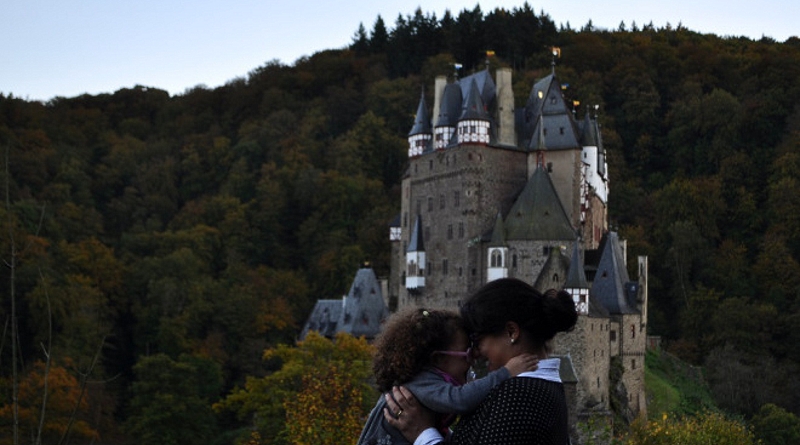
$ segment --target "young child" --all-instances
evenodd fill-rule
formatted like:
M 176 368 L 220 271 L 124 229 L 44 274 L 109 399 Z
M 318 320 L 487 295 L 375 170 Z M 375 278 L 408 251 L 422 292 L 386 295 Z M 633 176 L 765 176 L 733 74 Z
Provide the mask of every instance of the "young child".
M 449 311 L 413 308 L 399 312 L 389 319 L 375 342 L 376 354 L 372 363 L 378 389 L 383 393 L 390 391 L 393 386 L 403 385 L 411 391 L 421 403 L 438 413 L 438 428 L 446 436 L 452 423 L 458 415 L 474 410 L 495 385 L 519 373 L 537 370 L 537 359 L 530 354 L 512 358 L 504 367 L 490 373 L 486 377 L 468 382 L 468 373 L 472 364 L 472 356 L 468 334 L 459 315 Z M 398 431 L 385 422 L 383 412 L 386 403 L 382 394 L 371 412 L 358 441 L 357 445 L 389 445 L 410 444 Z

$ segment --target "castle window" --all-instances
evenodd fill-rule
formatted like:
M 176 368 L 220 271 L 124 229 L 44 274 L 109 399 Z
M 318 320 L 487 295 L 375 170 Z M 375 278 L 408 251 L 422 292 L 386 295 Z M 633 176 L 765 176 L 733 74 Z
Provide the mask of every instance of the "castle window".
M 452 240 L 453 238 L 453 228 L 452 224 L 451 224 L 447 226 L 447 238 L 448 240 Z
M 443 259 L 442 262 L 442 274 L 444 275 L 448 275 L 449 268 L 448 265 L 448 261 L 447 259 Z
M 597 387 L 600 388 L 600 380 L 598 376 L 597 379 Z
M 432 269 L 430 261 L 429 263 L 428 261 L 426 265 L 427 271 L 427 275 L 430 275 Z
M 476 276 L 477 272 L 477 271 L 474 267 L 471 271 L 472 276 Z
M 403 214 L 403 227 L 407 227 L 408 223 L 408 214 L 409 213 L 405 212 Z
M 433 160 L 430 160 L 429 163 L 429 170 L 433 170 L 434 164 L 433 165 Z
M 422 201 L 421 199 L 417 199 L 416 202 L 416 213 L 419 214 L 421 213 L 421 209 Z
M 631 362 L 631 369 L 636 369 L 636 363 L 635 359 L 632 359 Z
M 616 342 L 616 331 L 611 331 L 610 334 L 610 341 L 615 342 Z
M 424 238 L 426 239 L 430 239 L 430 227 L 428 226 L 427 225 L 424 229 Z
M 633 339 L 635 338 L 636 330 L 635 325 L 632 324 L 630 327 L 631 329 L 631 338 Z
M 455 191 L 454 192 L 454 201 L 453 203 L 454 207 L 459 207 L 460 203 L 460 192 L 461 191 L 457 190 Z
M 554 274 L 553 277 L 553 282 L 557 283 L 559 281 L 559 277 L 558 274 Z
M 458 275 L 460 278 L 463 274 L 463 267 L 459 267 L 458 270 Z
M 560 127 L 559 130 L 560 134 L 563 135 L 564 135 L 564 127 Z
M 491 253 L 490 260 L 491 267 L 495 268 L 499 267 L 503 267 L 503 260 L 501 251 L 498 249 L 493 249 Z
M 543 246 L 542 251 L 542 256 L 546 256 L 549 255 L 551 248 L 550 246 Z
M 443 193 L 441 196 L 440 194 L 440 209 L 444 209 L 446 205 L 446 201 L 445 196 Z
M 516 269 L 517 267 L 517 256 L 518 255 L 514 254 L 512 256 L 512 268 Z
M 408 264 L 408 276 L 417 276 L 417 266 L 416 262 L 412 259 Z
M 429 212 L 433 211 L 433 199 L 432 197 L 428 197 L 427 204 L 428 210 Z
M 459 223 L 458 232 L 458 236 L 459 238 L 463 238 L 465 234 L 464 225 L 463 221 Z

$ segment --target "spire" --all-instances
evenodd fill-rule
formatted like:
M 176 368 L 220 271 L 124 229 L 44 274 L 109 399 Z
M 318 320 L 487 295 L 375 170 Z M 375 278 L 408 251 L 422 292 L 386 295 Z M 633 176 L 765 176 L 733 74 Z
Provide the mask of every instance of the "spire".
M 421 217 L 418 215 L 415 221 L 414 225 L 409 242 L 407 252 L 415 252 L 424 251 L 424 245 L 423 241 L 421 221 Z
M 432 134 L 431 124 L 424 95 L 424 88 L 423 88 L 415 118 L 414 125 L 409 133 L 409 136 L 420 134 Z
M 566 288 L 585 289 L 589 288 L 585 275 L 584 268 L 584 263 L 580 246 L 580 239 L 577 239 L 574 244 L 571 260 L 565 285 Z

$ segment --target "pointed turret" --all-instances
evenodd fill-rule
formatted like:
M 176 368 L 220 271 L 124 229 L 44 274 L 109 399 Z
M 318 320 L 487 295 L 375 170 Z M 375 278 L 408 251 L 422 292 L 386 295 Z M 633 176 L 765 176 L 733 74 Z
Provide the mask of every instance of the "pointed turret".
M 604 238 L 600 248 L 602 252 L 592 284 L 591 293 L 611 314 L 629 314 L 640 313 L 637 303 L 639 283 L 630 281 L 625 262 L 624 249 L 616 232 L 608 232 Z
M 440 106 L 438 110 L 438 114 L 434 131 L 435 136 L 434 147 L 437 151 L 443 149 L 455 142 L 454 140 L 458 119 L 460 115 L 462 106 L 462 98 L 461 89 L 459 85 L 455 83 L 450 83 L 445 86 L 443 92 Z
M 490 117 L 480 93 L 476 82 L 473 78 L 457 126 L 459 144 L 468 143 L 488 144 L 490 141 Z
M 587 315 L 589 311 L 589 286 L 586 279 L 580 240 L 579 239 L 574 242 L 573 250 L 564 290 L 571 294 L 575 303 L 578 314 L 583 315 Z
M 508 276 L 508 248 L 505 239 L 505 230 L 501 213 L 498 212 L 493 230 L 491 239 L 487 247 L 487 281 L 492 281 L 500 278 L 504 278 Z
M 430 119 L 427 108 L 423 90 L 418 107 L 414 124 L 408 136 L 409 150 L 409 157 L 413 157 L 418 156 L 431 149 L 433 135 L 431 127 Z
M 418 214 L 413 228 L 406 253 L 406 263 L 407 267 L 406 276 L 406 287 L 409 291 L 418 290 L 425 287 L 425 279 L 426 257 L 424 246 L 422 228 L 421 218 Z

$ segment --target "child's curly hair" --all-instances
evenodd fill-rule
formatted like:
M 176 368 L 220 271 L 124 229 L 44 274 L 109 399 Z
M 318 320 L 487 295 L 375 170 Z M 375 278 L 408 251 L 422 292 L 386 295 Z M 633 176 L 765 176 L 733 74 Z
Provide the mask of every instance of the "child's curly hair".
M 462 319 L 457 313 L 443 310 L 428 310 L 420 308 L 411 308 L 400 311 L 389 318 L 374 343 L 376 350 L 373 362 L 373 368 L 378 388 L 381 392 L 389 391 L 394 386 L 406 383 L 427 366 L 431 364 L 433 352 L 439 350 L 447 350 L 457 332 L 465 329 Z

